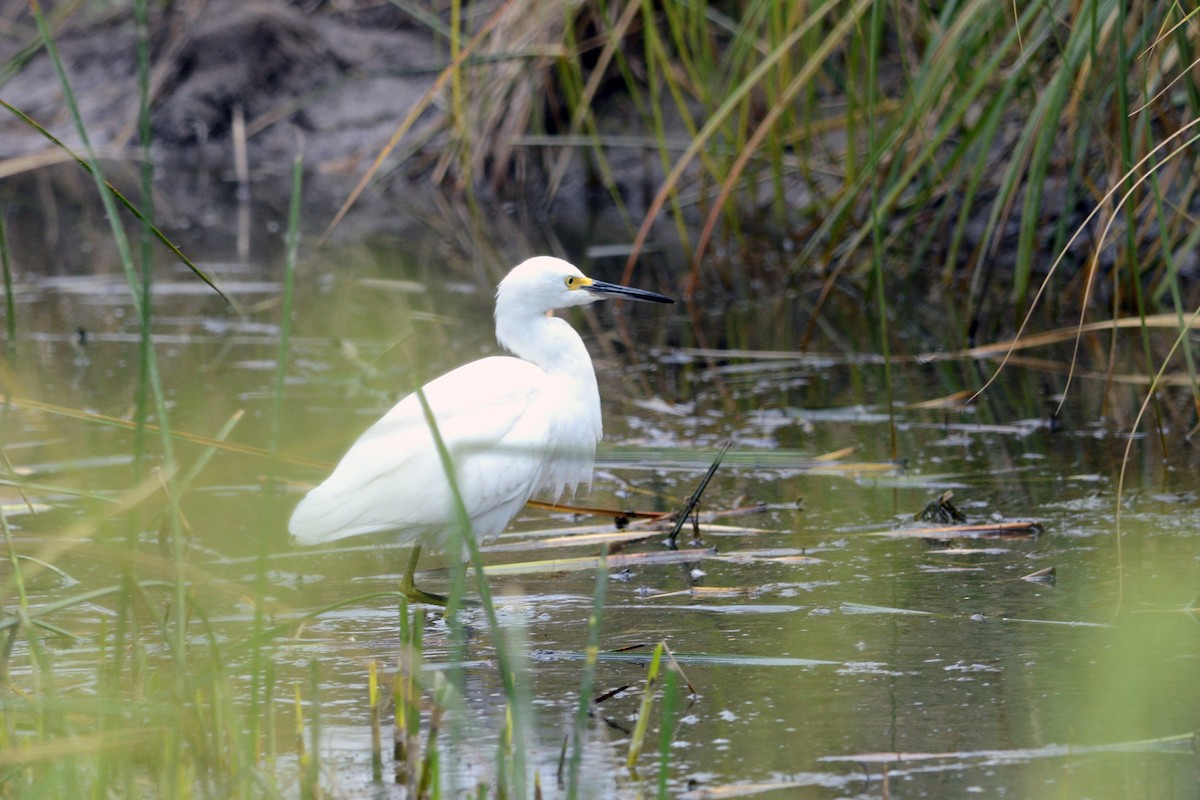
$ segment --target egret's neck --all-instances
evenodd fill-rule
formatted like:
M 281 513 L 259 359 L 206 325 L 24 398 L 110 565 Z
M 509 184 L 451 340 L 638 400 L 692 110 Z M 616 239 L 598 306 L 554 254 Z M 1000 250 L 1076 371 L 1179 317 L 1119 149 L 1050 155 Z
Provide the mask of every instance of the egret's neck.
M 581 338 L 565 320 L 544 314 L 508 314 L 498 303 L 496 332 L 499 343 L 518 357 L 541 368 L 550 379 L 548 386 L 553 387 L 544 397 L 562 418 L 588 424 L 573 424 L 556 434 L 556 438 L 569 438 L 574 435 L 583 437 L 578 445 L 590 452 L 602 435 L 601 413 L 596 377 L 590 357 Z M 590 471 L 591 458 L 589 454 L 587 461 Z
M 497 339 L 500 344 L 520 358 L 536 365 L 549 374 L 562 374 L 595 382 L 594 370 L 583 341 L 567 322 L 559 318 L 541 314 L 519 316 L 498 314 L 496 326 Z

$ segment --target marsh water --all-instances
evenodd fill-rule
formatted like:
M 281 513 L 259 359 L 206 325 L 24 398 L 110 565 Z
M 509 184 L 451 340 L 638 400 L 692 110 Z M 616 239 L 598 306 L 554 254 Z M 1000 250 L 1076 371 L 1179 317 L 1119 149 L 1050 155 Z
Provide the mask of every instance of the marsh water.
M 635 774 L 624 765 L 652 649 L 665 641 L 696 695 L 679 688 L 667 758 L 669 796 L 892 797 L 1195 798 L 1200 776 L 1191 736 L 1200 721 L 1200 505 L 1195 448 L 1185 438 L 1188 389 L 1167 388 L 1130 439 L 1145 388 L 1111 379 L 1139 370 L 1121 362 L 1105 377 L 1106 340 L 1085 343 L 1082 374 L 1066 387 L 1070 340 L 1009 365 L 972 405 L 930 402 L 979 388 L 999 365 L 997 359 L 929 357 L 959 350 L 950 301 L 917 292 L 892 296 L 890 379 L 877 346 L 877 319 L 852 295 L 826 305 L 809 348 L 799 349 L 812 295 L 778 280 L 757 294 L 707 287 L 694 320 L 682 305 L 601 307 L 569 316 L 593 353 L 603 399 L 605 433 L 591 490 L 566 500 L 588 506 L 658 512 L 682 506 L 725 441 L 731 447 L 701 498 L 698 542 L 689 523 L 679 540 L 688 557 L 671 556 L 662 530 L 611 544 L 594 695 L 627 687 L 597 705 L 587 730 L 584 794 L 595 797 L 653 796 L 660 767 L 657 721 Z M 403 796 L 399 786 L 372 784 L 366 688 L 369 661 L 390 673 L 398 647 L 397 585 L 407 554 L 381 537 L 308 550 L 290 544 L 285 527 L 291 507 L 359 433 L 416 383 L 497 349 L 491 329 L 492 288 L 505 269 L 529 251 L 464 257 L 434 242 L 363 234 L 306 254 L 299 265 L 283 391 L 276 390 L 284 264 L 278 223 L 255 218 L 256 241 L 244 260 L 221 228 L 190 232 L 186 249 L 238 304 L 237 311 L 164 255 L 158 261 L 152 328 L 172 431 L 279 451 L 278 459 L 176 439 L 175 457 L 184 472 L 208 456 L 179 502 L 186 525 L 189 575 L 213 635 L 231 647 L 229 674 L 238 675 L 236 644 L 250 635 L 257 559 L 265 553 L 272 624 L 359 597 L 304 624 L 273 643 L 280 720 L 291 714 L 293 688 L 318 678 L 323 776 L 332 797 Z M 0 429 L 10 473 L 2 503 L 17 550 L 55 568 L 30 570 L 29 603 L 35 609 L 116 580 L 130 527 L 107 509 L 138 487 L 136 452 L 159 444 L 87 414 L 129 419 L 136 403 L 139 322 L 121 268 L 100 248 L 51 265 L 15 251 L 17 338 L 4 360 Z M 501 622 L 530 702 L 529 765 L 547 796 L 558 796 L 559 758 L 577 706 L 597 570 L 565 562 L 601 553 L 590 533 L 614 530 L 610 519 L 530 509 L 483 553 Z M 492 779 L 505 712 L 491 633 L 480 611 L 467 609 L 462 698 L 442 739 L 444 796 L 459 796 Z M 65 690 L 87 695 L 112 607 L 103 596 L 45 618 L 77 638 L 48 639 L 57 674 L 76 676 Z M 1036 522 L 1036 529 L 1003 536 L 903 536 L 923 507 L 948 490 L 969 523 Z M 452 667 L 446 621 L 429 607 L 425 635 L 426 672 Z M 563 253 L 596 277 L 619 280 L 623 258 L 588 256 L 605 242 L 581 241 Z M 675 295 L 683 281 L 665 260 L 650 260 L 631 282 Z M 420 581 L 435 590 L 446 586 L 445 560 L 423 560 Z M 162 535 L 152 519 L 134 533 L 152 561 Z M 18 643 L 10 662 L 10 681 L 29 680 L 31 659 Z M 35 406 L 31 400 L 85 413 L 82 418 Z M 77 232 L 80 244 L 106 233 Z

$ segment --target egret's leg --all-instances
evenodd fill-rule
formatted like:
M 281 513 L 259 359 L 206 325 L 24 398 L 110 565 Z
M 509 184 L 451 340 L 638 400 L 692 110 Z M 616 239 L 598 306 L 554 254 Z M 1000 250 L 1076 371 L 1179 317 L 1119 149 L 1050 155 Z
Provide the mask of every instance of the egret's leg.
M 414 577 L 422 546 L 417 545 L 412 548 L 407 567 L 401 582 L 400 591 L 411 601 L 446 606 L 448 602 L 447 596 L 422 591 L 415 586 Z

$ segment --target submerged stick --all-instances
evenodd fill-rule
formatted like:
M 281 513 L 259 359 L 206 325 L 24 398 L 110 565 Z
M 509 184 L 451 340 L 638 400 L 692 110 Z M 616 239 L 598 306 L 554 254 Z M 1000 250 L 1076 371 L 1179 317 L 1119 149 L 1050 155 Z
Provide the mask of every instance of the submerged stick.
M 571 505 L 555 502 L 549 502 L 534 500 L 530 500 L 526 502 L 527 507 L 556 512 L 565 512 L 577 515 L 596 516 L 606 516 L 616 518 L 619 524 L 621 519 L 659 519 L 669 515 L 669 512 L 646 512 Z
M 686 520 L 690 518 L 708 484 L 714 475 L 732 442 L 727 440 L 722 446 L 699 484 L 683 508 L 679 511 L 673 527 L 668 536 L 668 546 L 672 549 L 676 549 L 676 540 Z

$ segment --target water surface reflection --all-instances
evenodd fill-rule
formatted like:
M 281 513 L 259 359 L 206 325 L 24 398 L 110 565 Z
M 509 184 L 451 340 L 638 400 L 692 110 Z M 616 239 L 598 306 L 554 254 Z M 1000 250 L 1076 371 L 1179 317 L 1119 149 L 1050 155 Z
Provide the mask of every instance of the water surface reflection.
M 608 308 L 574 317 L 594 355 L 604 400 L 606 437 L 588 505 L 653 510 L 676 508 L 690 494 L 720 441 L 734 446 L 703 498 L 703 512 L 753 507 L 754 513 L 712 519 L 702 527 L 694 561 L 615 568 L 608 582 L 602 637 L 597 677 L 597 695 L 628 686 L 599 706 L 589 729 L 587 772 L 593 797 L 648 793 L 622 766 L 651 648 L 665 640 L 699 695 L 682 713 L 670 748 L 671 794 L 691 796 L 729 784 L 775 785 L 781 796 L 880 796 L 882 780 L 907 797 L 1002 796 L 1183 797 L 1195 794 L 1197 762 L 1173 743 L 1144 744 L 1197 729 L 1200 689 L 1194 679 L 1200 644 L 1194 609 L 1200 570 L 1195 454 L 1172 443 L 1164 456 L 1153 436 L 1137 441 L 1126 477 L 1121 547 L 1114 536 L 1115 483 L 1129 408 L 1104 418 L 1094 382 L 1076 386 L 1055 426 L 1048 422 L 1059 377 L 1013 366 L 970 413 L 913 405 L 978 385 L 987 363 L 903 361 L 894 366 L 896 440 L 901 463 L 893 465 L 882 371 L 859 315 L 826 318 L 850 349 L 820 358 L 762 358 L 701 351 L 687 313 L 647 315 L 626 307 L 620 319 L 638 350 L 629 352 Z M 215 636 L 232 645 L 245 638 L 253 617 L 246 602 L 265 542 L 273 624 L 352 597 L 377 595 L 311 621 L 273 650 L 280 686 L 303 682 L 315 662 L 333 783 L 352 794 L 367 793 L 365 685 L 368 661 L 393 664 L 398 632 L 394 591 L 405 557 L 385 539 L 324 550 L 297 550 L 286 541 L 286 518 L 302 491 L 324 473 L 289 456 L 331 461 L 394 400 L 433 374 L 498 350 L 491 333 L 491 286 L 504 268 L 390 255 L 366 261 L 359 247 L 312 257 L 301 269 L 279 426 L 281 458 L 218 450 L 180 500 L 189 538 L 187 558 Z M 58 567 L 34 573 L 27 587 L 34 608 L 72 590 L 110 585 L 119 571 L 129 523 L 101 515 L 134 484 L 135 434 L 126 428 L 50 412 L 24 401 L 0 410 L 4 452 L 19 479 L 6 485 L 3 506 L 19 548 Z M 244 317 L 175 273 L 157 284 L 153 327 L 172 430 L 212 437 L 240 413 L 229 441 L 266 449 L 275 423 L 280 265 L 260 265 L 206 264 L 245 311 Z M 28 268 L 21 281 L 20 338 L 3 367 L 5 391 L 18 398 L 127 420 L 136 401 L 138 322 L 119 276 L 62 277 Z M 576 705 L 595 574 L 591 569 L 533 569 L 492 577 L 503 628 L 519 647 L 534 719 L 532 765 L 550 790 Z M 491 780 L 504 697 L 483 615 L 469 610 L 459 734 L 445 740 L 459 787 Z M 1041 537 L 932 543 L 884 537 L 950 487 L 972 521 L 1037 518 Z M 532 510 L 484 555 L 490 566 L 595 555 L 596 546 L 539 547 L 537 532 L 605 522 Z M 766 309 L 715 308 L 712 329 L 742 331 L 739 349 L 789 350 L 804 322 L 783 294 Z M 86 691 L 109 598 L 53 616 L 80 639 L 56 646 L 55 663 Z M 431 610 L 425 649 L 432 669 L 453 660 L 444 619 Z M 919 335 L 929 351 L 927 309 L 897 309 L 897 339 Z M 161 536 L 153 519 L 134 532 L 153 570 Z M 661 551 L 663 535 L 616 546 L 619 554 Z M 204 456 L 205 445 L 180 441 L 175 446 L 185 470 Z M 28 655 L 13 658 L 12 681 L 29 677 Z M 447 575 L 434 560 L 424 578 L 435 591 Z M 1056 583 L 1021 579 L 1051 566 Z M 640 773 L 652 783 L 656 769 L 649 754 Z

